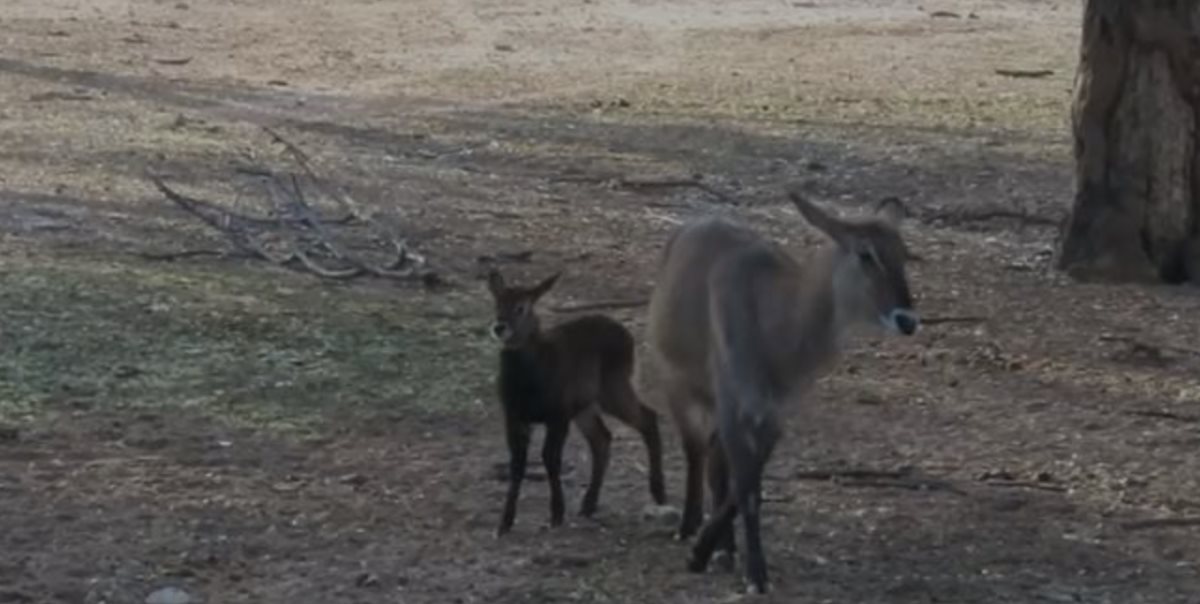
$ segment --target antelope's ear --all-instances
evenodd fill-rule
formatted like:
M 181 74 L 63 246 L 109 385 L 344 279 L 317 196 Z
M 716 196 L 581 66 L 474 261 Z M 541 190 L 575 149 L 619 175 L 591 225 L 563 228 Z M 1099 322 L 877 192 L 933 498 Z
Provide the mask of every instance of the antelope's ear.
M 894 227 L 898 227 L 903 220 L 908 217 L 908 210 L 904 203 L 897 197 L 891 196 L 883 199 L 877 204 L 875 214 Z
M 487 283 L 489 290 L 493 295 L 497 295 L 505 289 L 505 281 L 498 269 L 493 268 L 489 270 L 487 277 Z
M 806 221 L 829 236 L 839 245 L 848 249 L 854 247 L 854 241 L 844 223 L 840 220 L 832 216 L 807 199 L 797 189 L 792 189 L 787 192 L 789 198 L 797 208 Z
M 561 271 L 548 277 L 536 285 L 530 292 L 531 297 L 535 300 L 537 300 L 552 288 L 558 280 L 562 274 Z

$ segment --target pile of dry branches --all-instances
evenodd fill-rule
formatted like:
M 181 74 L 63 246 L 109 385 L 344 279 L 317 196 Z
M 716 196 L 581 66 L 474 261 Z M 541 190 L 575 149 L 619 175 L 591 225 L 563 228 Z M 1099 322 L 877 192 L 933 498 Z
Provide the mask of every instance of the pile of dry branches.
M 256 180 L 264 190 L 271 207 L 263 216 L 253 216 L 234 211 L 222 205 L 186 195 L 168 186 L 160 176 L 149 173 L 148 178 L 167 199 L 223 236 L 233 245 L 235 251 L 192 250 L 162 254 L 145 254 L 148 258 L 165 260 L 204 255 L 233 256 L 264 260 L 277 265 L 331 279 L 347 280 L 364 276 L 402 281 L 419 281 L 429 287 L 440 281 L 423 256 L 413 251 L 397 233 L 377 217 L 368 213 L 347 193 L 318 175 L 306 153 L 271 129 L 263 128 L 273 141 L 281 145 L 300 168 L 300 173 L 282 173 L 259 167 L 238 168 L 238 173 Z M 324 217 L 310 201 L 306 186 L 318 196 L 340 209 L 342 216 Z M 363 228 L 367 230 L 367 237 L 346 237 Z

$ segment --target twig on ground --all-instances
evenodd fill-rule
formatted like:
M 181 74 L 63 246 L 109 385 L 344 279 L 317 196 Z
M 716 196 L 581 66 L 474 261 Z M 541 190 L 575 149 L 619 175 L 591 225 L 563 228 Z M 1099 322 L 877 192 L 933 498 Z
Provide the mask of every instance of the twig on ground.
M 911 476 L 913 477 L 891 478 L 834 480 L 840 486 L 851 488 L 865 487 L 886 488 L 897 488 L 918 491 L 945 491 L 960 495 L 968 494 L 948 480 L 929 477 Z
M 865 468 L 857 469 L 827 470 L 809 470 L 799 471 L 792 474 L 792 478 L 799 480 L 806 480 L 825 481 L 843 479 L 860 479 L 899 478 L 910 476 L 914 473 L 911 468 L 903 468 L 896 470 L 881 470 Z
M 988 480 L 983 482 L 984 485 L 997 488 L 1020 488 L 1041 490 L 1055 492 L 1065 492 L 1069 489 L 1065 486 L 1051 483 L 1028 481 L 1006 480 Z
M 1053 75 L 1054 71 L 1046 69 L 1037 69 L 1033 70 L 1019 69 L 1009 69 L 999 68 L 994 70 L 997 75 L 1015 78 L 1041 78 Z
M 988 321 L 986 317 L 978 316 L 946 316 L 940 317 L 934 316 L 932 317 L 925 317 L 921 318 L 921 323 L 925 325 L 932 325 L 954 323 L 980 323 Z
M 236 249 L 236 253 L 226 254 L 205 250 L 193 250 L 160 254 L 142 254 L 146 259 L 169 260 L 204 255 L 233 255 L 261 259 L 288 268 L 310 272 L 325 278 L 342 280 L 365 276 L 403 280 L 418 280 L 429 286 L 438 282 L 437 274 L 428 269 L 424 257 L 411 251 L 408 246 L 389 229 L 364 212 L 359 204 L 346 193 L 328 184 L 312 167 L 309 157 L 300 149 L 269 128 L 263 128 L 275 141 L 282 144 L 320 194 L 335 202 L 346 212 L 337 219 L 324 218 L 309 202 L 299 177 L 293 173 L 286 176 L 255 166 L 235 168 L 238 173 L 255 177 L 263 184 L 274 211 L 274 217 L 266 218 L 241 214 L 214 203 L 185 195 L 167 186 L 160 176 L 149 174 L 148 178 L 169 201 L 226 237 Z M 387 262 L 379 263 L 369 261 L 338 243 L 335 233 L 330 226 L 353 224 L 366 224 L 375 236 L 372 243 L 386 248 L 392 254 Z M 281 252 L 264 246 L 264 239 L 280 240 L 285 244 Z
M 1152 344 L 1133 336 L 1127 336 L 1108 334 L 1101 334 L 1098 339 L 1103 342 L 1119 342 L 1128 344 L 1134 352 L 1147 353 L 1154 357 L 1155 351 L 1168 351 L 1180 354 L 1195 356 L 1200 356 L 1200 349 L 1193 348 L 1169 344 Z
M 195 250 L 186 250 L 175 252 L 165 252 L 161 253 L 147 252 L 138 252 L 137 255 L 146 260 L 168 262 L 182 259 L 205 256 L 229 258 L 248 258 L 252 257 L 241 253 L 224 250 L 216 250 L 199 249 Z
M 904 467 L 894 470 L 881 470 L 866 468 L 855 468 L 836 470 L 815 470 L 799 471 L 792 474 L 792 478 L 802 480 L 828 481 L 847 488 L 896 488 L 921 491 L 946 491 L 961 495 L 967 494 L 949 480 L 920 475 L 915 468 Z
M 534 254 L 534 250 L 522 250 L 517 252 L 500 252 L 478 256 L 475 261 L 482 264 L 499 262 L 514 263 L 527 263 L 531 261 Z
M 988 209 L 973 211 L 939 211 L 927 212 L 920 215 L 921 221 L 928 223 L 940 220 L 953 223 L 976 222 L 983 222 L 999 219 L 1009 219 L 1016 220 L 1024 224 L 1055 227 L 1059 226 L 1060 220 L 1054 218 L 1027 213 L 1022 211 L 1003 209 Z
M 1200 416 L 1174 413 L 1173 412 L 1157 410 L 1130 410 L 1122 412 L 1127 415 L 1138 416 L 1177 421 L 1189 423 L 1200 423 Z
M 1183 517 L 1177 517 L 1150 519 L 1138 521 L 1133 521 L 1122 523 L 1121 528 L 1131 531 L 1159 528 L 1182 527 L 1200 527 L 1200 516 L 1187 516 Z
M 569 313 L 589 311 L 635 308 L 647 305 L 649 300 L 642 298 L 640 299 L 623 299 L 601 300 L 572 303 L 567 303 L 549 308 L 551 311 L 557 313 Z
M 362 210 L 361 205 L 344 190 L 330 185 L 312 169 L 310 157 L 300 148 L 269 127 L 264 126 L 263 130 L 276 142 L 285 148 L 322 194 L 338 203 L 345 210 L 356 219 L 366 224 L 374 231 L 377 238 L 388 243 L 394 249 L 395 255 L 392 261 L 382 266 L 362 264 L 363 271 L 379 277 L 408 278 L 425 267 L 426 261 L 424 257 L 413 252 L 401 238 L 389 228 Z M 437 278 L 432 272 L 426 271 L 422 275 L 422 280 L 429 283 Z M 409 269 L 397 270 L 404 265 L 409 265 Z
M 618 175 L 614 176 L 563 176 L 551 178 L 551 182 L 560 182 L 606 184 L 610 186 L 634 189 L 677 188 L 694 188 L 709 194 L 725 204 L 738 205 L 738 201 L 731 196 L 717 189 L 704 181 L 702 175 L 697 174 L 689 177 L 631 177 Z

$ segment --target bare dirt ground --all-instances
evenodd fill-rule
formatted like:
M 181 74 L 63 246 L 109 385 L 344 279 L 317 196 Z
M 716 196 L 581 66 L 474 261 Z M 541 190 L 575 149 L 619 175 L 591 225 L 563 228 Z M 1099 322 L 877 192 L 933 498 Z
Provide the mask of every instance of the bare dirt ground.
M 597 518 L 548 531 L 545 482 L 527 483 L 514 534 L 494 540 L 505 456 L 491 379 L 495 350 L 485 335 L 489 309 L 478 273 L 480 256 L 531 251 L 531 261 L 506 267 L 518 279 L 567 270 L 550 302 L 646 296 L 660 244 L 675 223 L 712 211 L 732 214 L 799 248 L 818 241 L 779 194 L 787 183 L 805 183 L 818 199 L 852 213 L 894 194 L 916 214 L 906 234 L 921 257 L 911 276 L 926 315 L 979 320 L 930 325 L 912 339 L 859 338 L 820 388 L 770 467 L 765 531 L 777 602 L 1200 602 L 1199 510 L 1200 382 L 1194 290 L 1073 285 L 1047 269 L 1056 229 L 1070 195 L 1068 112 L 1079 19 L 1077 2 L 1054 1 L 510 0 L 211 0 L 7 0 L 0 14 L 0 603 L 139 603 L 160 587 L 179 586 L 201 602 L 726 602 L 740 587 L 736 574 L 690 575 L 669 524 L 645 518 L 644 453 L 632 432 L 618 425 L 614 461 Z M 257 263 L 210 258 L 154 263 L 135 253 L 224 246 L 161 199 L 142 177 L 151 168 L 193 194 L 232 203 L 239 185 L 234 168 L 245 154 L 280 163 L 262 125 L 284 132 L 372 206 L 393 215 L 452 284 L 436 291 L 376 284 L 340 285 Z M 607 187 L 603 179 L 694 174 L 740 201 L 734 207 L 696 190 Z M 800 479 L 803 472 L 841 468 L 911 469 L 884 485 Z M 586 480 L 585 447 L 570 439 L 568 484 L 573 502 Z M 683 465 L 667 422 L 669 497 L 679 503 Z M 996 69 L 1051 70 L 1044 78 L 1010 78 Z M 640 329 L 641 310 L 613 312 Z

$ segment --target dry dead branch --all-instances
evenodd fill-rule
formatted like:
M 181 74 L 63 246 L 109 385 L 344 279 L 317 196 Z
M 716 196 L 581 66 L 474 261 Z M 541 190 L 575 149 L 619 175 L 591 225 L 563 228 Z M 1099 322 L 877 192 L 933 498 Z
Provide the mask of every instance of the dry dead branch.
M 944 491 L 953 493 L 957 495 L 967 495 L 967 493 L 948 480 L 929 477 L 912 476 L 900 478 L 856 479 L 834 481 L 840 486 L 848 488 L 861 488 L 865 487 L 882 488 L 897 488 L 918 491 Z
M 1143 354 L 1149 356 L 1155 356 L 1162 357 L 1161 352 L 1166 351 L 1181 355 L 1200 356 L 1200 349 L 1193 348 L 1169 344 L 1162 344 L 1150 343 L 1133 336 L 1129 336 L 1106 334 L 1102 334 L 1098 339 L 1103 342 L 1119 342 L 1127 344 L 1130 348 L 1131 352 Z
M 669 188 L 695 188 L 710 195 L 723 203 L 737 206 L 738 200 L 703 181 L 703 175 L 696 174 L 691 176 L 677 177 L 633 177 L 617 175 L 613 176 L 563 176 L 552 178 L 551 182 L 561 182 L 603 184 L 616 188 L 625 188 L 637 190 L 644 189 Z
M 640 299 L 633 299 L 621 300 L 617 299 L 592 301 L 572 303 L 568 303 L 556 306 L 550 308 L 551 311 L 557 313 L 570 313 L 601 310 L 636 308 L 647 305 L 649 299 L 642 298 Z
M 893 479 L 911 476 L 914 471 L 910 468 L 903 468 L 896 470 L 880 470 L 865 468 L 857 469 L 827 470 L 822 469 L 797 471 L 791 477 L 798 480 L 826 481 L 849 479 Z
M 337 218 L 326 218 L 311 204 L 304 190 L 304 178 L 296 174 L 281 174 L 258 166 L 240 167 L 236 172 L 259 180 L 272 207 L 268 217 L 253 216 L 233 211 L 219 204 L 186 195 L 168 186 L 160 176 L 151 174 L 147 177 L 169 201 L 222 235 L 233 244 L 235 251 L 227 253 L 211 250 L 191 250 L 165 253 L 141 254 L 143 258 L 168 261 L 189 257 L 219 255 L 253 258 L 330 279 L 345 280 L 366 276 L 402 281 L 419 281 L 429 286 L 439 282 L 436 273 L 429 269 L 424 257 L 413 252 L 395 232 L 364 211 L 361 205 L 339 188 L 330 184 L 315 171 L 308 156 L 301 149 L 272 130 L 264 128 L 274 141 L 282 145 L 297 164 L 318 195 L 336 204 L 345 213 Z M 371 247 L 385 249 L 388 256 L 385 262 L 372 261 L 360 245 L 350 246 L 341 244 L 334 226 L 366 226 L 371 232 L 368 242 Z
M 1174 517 L 1151 519 L 1123 523 L 1121 527 L 1126 530 L 1132 531 L 1159 528 L 1184 527 L 1200 527 L 1200 517 L 1194 516 L 1186 516 L 1182 517 Z
M 953 323 L 964 323 L 969 324 L 982 323 L 987 321 L 987 317 L 977 316 L 930 316 L 921 319 L 921 323 L 925 325 L 933 325 Z
M 988 480 L 983 482 L 984 485 L 997 488 L 1018 488 L 1040 490 L 1055 492 L 1067 492 L 1068 488 L 1065 486 L 1051 483 L 1043 482 L 1012 480 Z
M 1168 411 L 1156 410 L 1131 410 L 1122 412 L 1127 415 L 1145 417 L 1190 423 L 1200 423 L 1200 416 L 1195 415 L 1181 414 Z
M 1000 68 L 995 70 L 995 73 L 1002 76 L 1016 78 L 1041 78 L 1053 75 L 1054 71 L 1046 69 L 1008 69 Z
M 927 476 L 910 467 L 904 467 L 896 470 L 881 470 L 866 468 L 858 468 L 835 470 L 811 470 L 792 473 L 792 478 L 799 480 L 827 481 L 848 488 L 895 488 L 918 491 L 945 491 L 960 495 L 967 494 L 950 480 Z
M 218 250 L 199 249 L 195 250 L 185 250 L 177 252 L 139 252 L 137 255 L 147 260 L 170 262 L 183 259 L 205 256 L 225 258 L 248 258 L 249 256 L 238 252 L 226 250 Z
M 1023 224 L 1041 226 L 1058 227 L 1061 221 L 1055 218 L 1028 213 L 1022 210 L 1014 210 L 998 208 L 993 209 L 949 211 L 935 211 L 922 213 L 919 218 L 922 222 L 929 223 L 940 221 L 956 224 L 972 222 L 984 222 L 1001 219 L 1015 220 Z

